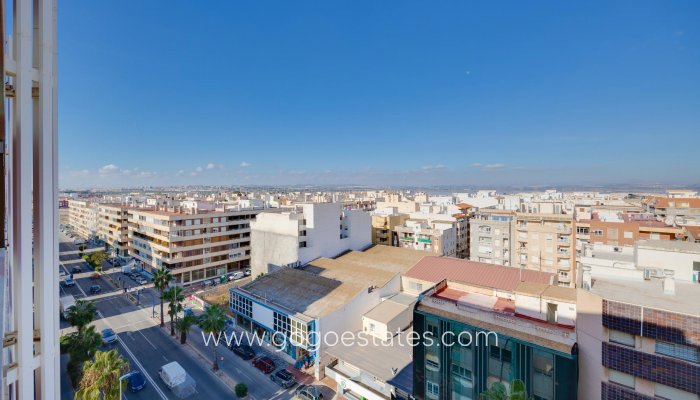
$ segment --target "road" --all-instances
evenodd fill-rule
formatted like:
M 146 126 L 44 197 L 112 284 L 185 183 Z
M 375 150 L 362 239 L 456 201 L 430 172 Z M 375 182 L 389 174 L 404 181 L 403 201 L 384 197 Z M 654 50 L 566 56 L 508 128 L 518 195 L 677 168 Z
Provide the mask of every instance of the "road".
M 176 399 L 173 393 L 163 384 L 158 375 L 161 366 L 176 360 L 197 383 L 197 392 L 189 399 L 205 399 L 234 398 L 233 390 L 211 371 L 212 349 L 204 345 L 199 328 L 195 326 L 188 336 L 189 345 L 181 345 L 179 341 L 169 335 L 169 325 L 164 329 L 159 327 L 159 316 L 152 317 L 153 301 L 158 301 L 156 290 L 148 287 L 143 288 L 138 306 L 128 299 L 122 290 L 103 277 L 97 280 L 91 280 L 92 269 L 77 256 L 73 243 L 61 243 L 61 268 L 66 269 L 80 264 L 85 272 L 73 274 L 77 284 L 72 287 L 61 286 L 62 295 L 69 294 L 94 301 L 98 311 L 98 317 L 94 324 L 98 332 L 108 327 L 116 331 L 119 338 L 117 343 L 103 346 L 103 350 L 114 348 L 129 361 L 131 368 L 140 370 L 148 382 L 146 388 L 138 393 L 124 393 L 127 399 Z M 293 389 L 283 390 L 251 365 L 250 361 L 243 361 L 222 345 L 217 352 L 224 357 L 221 373 L 230 384 L 242 382 L 248 386 L 250 400 L 293 398 Z M 73 394 L 63 371 L 62 376 L 62 399 L 71 399 Z M 94 296 L 86 296 L 87 289 L 97 282 L 103 289 L 101 294 Z M 116 283 L 129 279 L 118 270 L 110 271 Z M 71 328 L 62 319 L 61 324 L 62 330 Z M 64 355 L 61 362 L 64 370 L 67 359 Z M 154 309 L 159 312 L 158 304 Z M 280 363 L 281 368 L 287 366 Z

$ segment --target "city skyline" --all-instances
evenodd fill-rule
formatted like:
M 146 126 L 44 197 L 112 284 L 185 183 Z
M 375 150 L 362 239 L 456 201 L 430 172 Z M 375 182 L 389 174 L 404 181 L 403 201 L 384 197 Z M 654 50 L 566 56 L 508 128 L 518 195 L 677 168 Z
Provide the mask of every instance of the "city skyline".
M 401 3 L 401 8 L 386 4 L 279 4 L 269 9 L 250 2 L 198 9 L 181 2 L 164 9 L 155 4 L 137 4 L 127 8 L 114 4 L 75 2 L 59 7 L 60 113 L 59 185 L 63 188 L 212 184 L 521 185 L 640 183 L 696 184 L 700 161 L 694 152 L 700 145 L 699 89 L 700 30 L 694 23 L 700 4 L 637 3 L 633 6 L 593 4 L 532 6 L 514 3 L 501 7 L 486 5 Z

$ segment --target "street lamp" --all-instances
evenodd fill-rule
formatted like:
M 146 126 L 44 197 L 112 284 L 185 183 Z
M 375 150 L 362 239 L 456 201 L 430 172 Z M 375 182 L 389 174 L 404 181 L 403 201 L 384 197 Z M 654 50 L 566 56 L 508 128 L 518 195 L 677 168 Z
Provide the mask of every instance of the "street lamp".
M 128 373 L 123 375 L 119 378 L 119 400 L 121 400 L 123 399 L 122 390 L 122 381 L 132 375 L 132 371 Z

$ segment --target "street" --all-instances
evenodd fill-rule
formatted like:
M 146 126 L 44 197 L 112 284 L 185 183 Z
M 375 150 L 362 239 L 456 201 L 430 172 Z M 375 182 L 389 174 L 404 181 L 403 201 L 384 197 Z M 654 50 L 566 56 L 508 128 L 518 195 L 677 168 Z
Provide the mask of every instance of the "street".
M 147 285 L 141 289 L 138 306 L 126 294 L 105 278 L 91 279 L 92 271 L 88 264 L 78 257 L 77 250 L 72 243 L 61 243 L 61 267 L 69 274 L 72 267 L 80 264 L 84 272 L 73 274 L 77 285 L 70 287 L 61 286 L 61 296 L 70 294 L 78 298 L 85 298 L 94 301 L 98 311 L 97 319 L 93 323 L 98 331 L 110 327 L 117 333 L 119 339 L 116 343 L 103 346 L 102 351 L 114 348 L 129 361 L 132 370 L 139 369 L 148 383 L 146 388 L 136 393 L 125 391 L 124 396 L 128 399 L 165 399 L 176 398 L 158 376 L 159 367 L 176 360 L 196 382 L 197 393 L 188 398 L 203 399 L 234 398 L 233 385 L 242 381 L 248 386 L 250 399 L 256 400 L 269 399 L 287 399 L 293 397 L 294 388 L 284 390 L 269 379 L 269 375 L 265 375 L 253 367 L 250 361 L 241 360 L 222 343 L 218 349 L 218 354 L 223 360 L 218 377 L 211 371 L 212 349 L 204 344 L 200 328 L 195 325 L 189 332 L 187 345 L 179 344 L 179 334 L 174 337 L 170 336 L 169 318 L 166 314 L 166 329 L 159 327 L 159 303 L 157 290 Z M 62 373 L 62 398 L 68 400 L 74 396 L 65 374 Z M 110 275 L 116 283 L 128 279 L 116 267 Z M 103 288 L 99 295 L 87 296 L 88 287 L 97 283 Z M 62 334 L 67 333 L 70 326 L 62 318 L 61 323 Z M 68 358 L 64 354 L 61 365 L 64 370 Z M 278 366 L 284 368 L 289 364 L 280 362 Z M 136 291 L 129 291 L 135 298 Z M 167 303 L 164 308 L 167 314 Z M 259 352 L 264 350 L 256 348 Z

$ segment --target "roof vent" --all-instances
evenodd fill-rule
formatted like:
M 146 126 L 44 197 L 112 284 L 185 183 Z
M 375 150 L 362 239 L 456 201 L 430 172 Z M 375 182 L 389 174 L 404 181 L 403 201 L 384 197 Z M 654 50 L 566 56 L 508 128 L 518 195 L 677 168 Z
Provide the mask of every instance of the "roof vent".
M 664 294 L 669 294 L 671 295 L 675 294 L 675 287 L 674 270 L 664 269 L 664 273 L 663 288 Z

